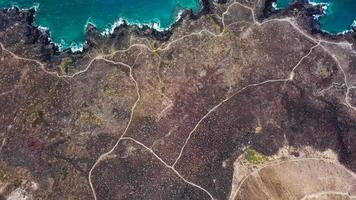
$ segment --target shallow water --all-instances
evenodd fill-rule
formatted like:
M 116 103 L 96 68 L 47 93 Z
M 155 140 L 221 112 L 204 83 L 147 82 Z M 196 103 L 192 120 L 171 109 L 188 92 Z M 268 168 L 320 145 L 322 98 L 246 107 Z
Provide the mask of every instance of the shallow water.
M 38 8 L 35 18 L 36 25 L 49 28 L 52 41 L 62 45 L 63 48 L 80 44 L 84 42 L 86 24 L 89 22 L 94 23 L 101 32 L 111 28 L 112 25 L 120 19 L 125 19 L 131 23 L 154 25 L 152 24 L 159 24 L 160 28 L 168 28 L 176 19 L 179 12 L 183 9 L 191 9 L 197 12 L 201 7 L 199 0 L 115 0 L 0 0 L 0 7 L 10 7 L 15 5 L 21 8 L 28 8 L 34 6 Z
M 310 2 L 319 3 L 323 3 L 328 4 L 326 14 L 319 17 L 318 20 L 320 24 L 322 30 L 334 34 L 339 33 L 350 30 L 352 25 L 356 19 L 356 0 L 313 0 Z M 292 0 L 277 0 L 276 4 L 278 8 L 284 8 L 294 1 Z

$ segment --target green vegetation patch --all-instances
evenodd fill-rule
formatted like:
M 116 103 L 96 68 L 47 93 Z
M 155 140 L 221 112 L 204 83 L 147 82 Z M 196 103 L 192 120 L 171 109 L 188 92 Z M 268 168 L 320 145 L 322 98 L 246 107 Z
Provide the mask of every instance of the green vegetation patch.
M 0 183 L 10 183 L 16 187 L 19 187 L 21 184 L 22 180 L 21 176 L 14 174 L 5 167 L 0 164 Z
M 68 67 L 74 63 L 73 59 L 68 57 L 66 57 L 62 59 L 60 64 L 59 65 L 59 69 L 61 74 L 63 74 L 67 73 L 68 69 Z
M 267 156 L 264 155 L 260 153 L 253 149 L 249 148 L 245 151 L 245 158 L 251 163 L 257 165 L 257 164 L 261 164 L 268 160 Z

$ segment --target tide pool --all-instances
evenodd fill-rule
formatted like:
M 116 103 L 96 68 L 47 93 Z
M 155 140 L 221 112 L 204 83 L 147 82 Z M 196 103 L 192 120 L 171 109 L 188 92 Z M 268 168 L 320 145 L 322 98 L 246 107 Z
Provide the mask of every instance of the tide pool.
M 196 12 L 201 8 L 199 0 L 0 0 L 0 8 L 7 8 L 13 6 L 24 8 L 37 7 L 35 19 L 35 24 L 39 26 L 48 28 L 51 35 L 51 40 L 65 48 L 77 46 L 83 43 L 85 39 L 85 30 L 87 23 L 92 23 L 101 31 L 109 30 L 119 19 L 124 19 L 130 23 L 153 25 L 157 28 L 166 29 L 177 19 L 179 12 L 185 9 L 191 9 Z
M 317 20 L 320 24 L 322 30 L 333 34 L 342 33 L 342 32 L 351 30 L 352 25 L 355 23 L 356 17 L 356 0 L 312 0 L 311 3 L 321 3 L 326 5 L 326 10 L 324 15 L 318 16 Z M 294 0 L 277 0 L 276 3 L 277 7 L 282 9 L 288 6 Z

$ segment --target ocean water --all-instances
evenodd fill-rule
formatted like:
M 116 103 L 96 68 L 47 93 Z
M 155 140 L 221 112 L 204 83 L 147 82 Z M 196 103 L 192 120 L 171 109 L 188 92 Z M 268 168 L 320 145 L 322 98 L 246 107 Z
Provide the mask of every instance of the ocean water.
M 326 8 L 325 14 L 317 17 L 317 19 L 319 22 L 322 30 L 334 34 L 340 33 L 351 30 L 352 25 L 356 25 L 356 0 L 311 0 L 310 3 L 320 3 L 325 4 Z M 294 1 L 292 0 L 277 0 L 276 2 L 277 8 L 284 8 Z
M 83 43 L 85 39 L 85 29 L 88 22 L 92 23 L 101 31 L 109 30 L 113 25 L 121 19 L 124 19 L 130 23 L 141 24 L 145 24 L 163 29 L 169 28 L 172 23 L 177 19 L 179 12 L 185 9 L 191 9 L 196 12 L 202 8 L 199 0 L 0 0 L 0 7 L 5 8 L 15 6 L 22 8 L 27 8 L 35 6 L 37 10 L 35 18 L 35 24 L 39 26 L 48 28 L 50 32 L 52 41 L 61 45 L 62 48 L 74 47 Z

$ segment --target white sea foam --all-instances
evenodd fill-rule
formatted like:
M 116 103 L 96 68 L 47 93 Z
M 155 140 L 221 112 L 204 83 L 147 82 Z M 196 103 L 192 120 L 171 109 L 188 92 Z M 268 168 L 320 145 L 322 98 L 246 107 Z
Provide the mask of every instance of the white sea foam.
M 125 21 L 125 20 L 121 18 L 118 18 L 120 19 L 116 21 L 109 27 L 111 28 L 106 28 L 105 30 L 101 32 L 102 35 L 107 36 L 113 33 L 116 27 L 118 27 L 126 22 Z
M 156 18 L 156 19 L 151 20 L 151 22 L 144 22 L 144 23 L 132 20 L 130 20 L 120 17 L 118 20 L 111 24 L 109 28 L 105 28 L 100 34 L 104 36 L 107 36 L 113 33 L 115 29 L 116 28 L 125 23 L 129 25 L 134 25 L 140 28 L 142 28 L 145 26 L 147 26 L 151 28 L 160 32 L 164 31 L 169 30 L 170 27 L 167 27 L 163 28 L 160 23 L 160 20 Z M 73 53 L 74 52 L 82 51 L 85 43 L 83 44 L 72 43 L 69 47 Z M 60 51 L 65 50 L 63 49 L 68 48 L 65 41 L 62 40 L 59 44 L 55 43 L 59 48 Z M 184 11 L 185 10 L 180 10 L 175 18 L 175 20 L 173 24 L 180 20 Z M 90 24 L 96 27 L 95 23 L 89 18 L 86 23 L 84 27 L 85 31 L 86 30 L 89 24 Z M 44 27 L 47 31 L 49 29 L 45 27 Z
M 34 3 L 34 5 L 30 8 L 32 8 L 37 12 L 39 9 L 40 3 Z
M 86 42 L 78 44 L 75 43 L 72 43 L 70 46 L 71 51 L 74 52 L 79 52 L 83 51 L 84 47 L 84 46 Z
M 72 42 L 69 46 L 67 45 L 68 43 L 63 40 L 62 39 L 60 43 L 55 43 L 58 47 L 60 52 L 61 51 L 62 51 L 69 48 L 71 51 L 75 53 L 75 52 L 79 52 L 83 51 L 84 46 L 86 43 L 87 42 L 82 43 L 78 43 Z
M 170 27 L 162 27 L 159 19 L 153 19 L 149 22 L 140 22 L 133 20 L 126 19 L 121 17 L 116 21 L 110 25 L 110 27 L 104 29 L 101 33 L 101 35 L 107 36 L 113 33 L 116 27 L 117 27 L 125 23 L 129 25 L 135 25 L 139 27 L 140 28 L 144 28 L 142 27 L 147 26 L 151 28 L 160 32 L 166 31 L 170 29 L 171 26 L 172 25 L 181 19 L 183 12 L 184 14 L 184 9 L 178 11 L 177 16 L 176 16 L 174 21 L 170 26 Z M 84 44 L 86 44 L 86 40 L 84 43 L 78 43 L 80 44 L 73 42 L 68 47 L 68 43 L 63 40 L 62 40 L 58 43 L 54 42 L 50 36 L 51 35 L 52 35 L 50 30 L 48 27 L 37 25 L 37 28 L 42 31 L 50 33 L 49 34 L 49 38 L 47 38 L 59 48 L 59 51 L 63 51 L 65 49 L 70 48 L 72 52 L 76 52 L 83 51 Z M 90 24 L 96 27 L 95 23 L 89 18 L 86 23 L 84 27 L 85 32 L 87 28 L 89 24 Z M 31 7 L 30 8 L 36 10 L 34 11 L 38 11 L 40 4 L 36 3 Z M 19 6 L 13 4 L 12 9 Z M 19 8 L 23 10 L 28 10 L 28 8 Z
M 17 8 L 21 10 L 25 10 L 34 9 L 36 11 L 40 10 L 39 9 L 40 3 L 35 3 L 31 6 L 27 8 L 24 8 L 15 3 L 13 3 L 11 7 L 4 10 L 9 10 Z
M 164 27 L 166 28 L 161 27 L 160 20 L 156 18 L 156 19 L 151 20 L 151 22 L 140 22 L 132 20 L 127 19 L 120 17 L 119 19 L 112 24 L 111 24 L 109 28 L 105 28 L 104 31 L 101 32 L 102 35 L 107 36 L 113 33 L 115 29 L 116 28 L 125 23 L 129 25 L 135 25 L 140 28 L 144 27 L 142 26 L 147 26 L 151 28 L 160 32 L 161 32 L 169 30 L 170 27 Z M 182 15 L 184 12 L 184 10 L 179 10 L 172 25 L 181 19 Z M 95 24 L 94 23 L 90 23 L 93 24 L 95 27 Z M 86 26 L 86 28 L 88 24 L 87 22 Z
M 131 22 L 123 18 L 119 18 L 119 20 L 118 20 L 112 24 L 109 28 L 103 29 L 105 30 L 101 32 L 101 35 L 106 36 L 110 35 L 114 32 L 115 28 L 125 23 L 125 22 L 129 25 L 135 25 L 141 28 L 144 26 L 148 26 L 158 31 L 164 31 L 170 29 L 168 28 L 163 28 L 161 27 L 158 19 L 157 18 L 155 23 L 153 19 L 151 24 L 147 23 Z M 53 41 L 49 38 L 59 49 L 59 51 L 63 51 L 65 49 L 70 48 L 72 52 L 78 52 L 83 51 L 83 48 L 86 42 L 82 43 L 77 43 L 73 42 L 68 47 L 68 43 L 66 41 L 62 40 L 58 43 L 57 43 Z M 90 19 L 88 19 L 84 27 L 85 32 L 86 31 L 89 24 L 94 26 L 96 28 L 96 24 Z M 48 31 L 50 36 L 51 34 L 48 27 L 38 26 L 39 29 L 43 31 Z M 179 13 L 180 17 L 181 13 Z M 180 18 L 176 19 L 179 20 L 179 19 Z
M 323 15 L 327 14 L 328 10 L 329 6 L 330 8 L 330 3 L 320 3 L 312 1 L 308 1 L 308 3 L 314 6 L 316 6 L 321 5 L 323 10 L 323 14 L 321 15 L 315 15 L 313 16 L 315 20 L 319 20 L 319 18 Z M 342 35 L 348 33 L 353 32 L 352 27 L 355 26 L 356 26 L 356 21 L 355 19 L 351 25 L 351 28 L 347 30 L 342 31 L 337 33 L 332 33 L 325 30 L 321 30 L 322 32 L 327 33 L 331 35 Z
M 326 3 L 318 2 L 320 3 L 312 1 L 308 1 L 309 4 L 313 6 L 317 6 L 321 5 L 323 10 L 323 12 L 325 15 L 329 7 L 330 3 Z
M 323 14 L 317 15 L 313 15 L 313 16 L 315 20 L 319 20 L 319 18 L 323 15 L 327 14 L 327 10 L 329 6 L 329 3 L 318 3 L 311 1 L 307 2 L 313 6 L 317 6 L 320 5 L 322 6 Z
M 277 3 L 275 2 L 272 3 L 272 8 L 274 9 L 278 9 Z
M 38 29 L 45 32 L 50 30 L 49 29 L 48 27 L 40 26 L 41 25 L 37 26 Z
M 321 16 L 326 15 L 330 6 L 330 3 L 316 2 L 312 0 L 308 0 L 308 4 L 309 4 L 313 6 L 322 6 L 323 14 L 319 15 L 313 15 L 313 17 L 317 22 Z M 336 33 L 332 33 L 325 30 L 321 30 L 322 32 L 327 33 L 331 35 L 340 35 L 348 33 L 353 32 L 352 27 L 355 27 L 356 25 L 356 20 L 353 22 L 350 29 L 339 32 L 335 34 Z M 275 2 L 272 5 L 273 8 L 277 10 L 280 9 L 284 9 L 279 7 L 278 6 Z
M 140 28 L 142 28 L 145 26 L 147 26 L 160 32 L 168 30 L 170 28 L 165 28 L 161 27 L 160 22 L 158 19 L 153 19 L 150 23 L 146 22 L 143 23 L 141 22 L 125 19 L 120 17 L 118 20 L 111 24 L 109 28 L 106 28 L 100 33 L 105 36 L 112 34 L 116 28 L 123 24 L 134 25 Z
M 105 28 L 101 33 L 102 35 L 107 36 L 113 33 L 116 27 L 117 27 L 125 23 L 129 25 L 135 25 L 142 29 L 143 26 L 147 26 L 158 31 L 162 32 L 168 30 L 169 28 L 170 27 L 166 28 L 161 27 L 160 20 L 156 19 L 151 20 L 151 22 L 140 23 L 140 22 L 132 20 L 125 19 L 121 17 L 118 20 L 111 24 L 109 28 Z M 48 39 L 58 47 L 59 51 L 63 51 L 65 49 L 70 48 L 72 52 L 78 52 L 83 51 L 84 44 L 86 44 L 86 40 L 84 43 L 79 43 L 79 44 L 74 42 L 69 45 L 63 40 L 62 40 L 58 43 L 59 42 L 54 42 L 50 36 L 51 32 L 49 28 L 44 26 L 34 24 L 40 31 L 49 33 L 49 37 Z M 23 10 L 33 9 L 36 11 L 35 14 L 39 9 L 40 4 L 39 3 L 35 3 L 29 8 L 23 8 L 13 3 L 12 7 L 7 9 L 8 10 L 16 8 L 20 8 L 18 9 Z M 85 32 L 87 28 L 89 24 L 90 24 L 96 27 L 95 23 L 89 18 L 86 23 L 84 27 Z M 174 23 L 178 21 L 181 17 L 183 10 L 180 10 L 177 15 L 175 19 Z

